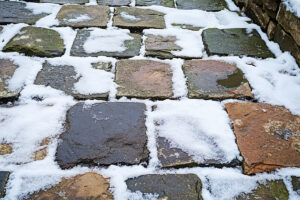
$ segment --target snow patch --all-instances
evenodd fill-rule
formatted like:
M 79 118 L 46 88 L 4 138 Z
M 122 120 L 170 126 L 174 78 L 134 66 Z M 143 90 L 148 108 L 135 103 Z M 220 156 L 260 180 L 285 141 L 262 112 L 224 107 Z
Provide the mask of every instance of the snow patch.
M 292 12 L 293 13 L 299 18 L 300 18 L 300 1 L 298 0 L 282 0 L 282 1 L 286 6 L 288 11 Z
M 137 21 L 141 20 L 141 19 L 129 14 L 126 12 L 121 12 L 120 14 L 122 18 L 128 20 L 133 21 Z
M 82 14 L 80 15 L 75 18 L 69 19 L 65 19 L 66 21 L 74 23 L 72 22 L 80 22 L 87 21 L 93 19 L 87 14 Z

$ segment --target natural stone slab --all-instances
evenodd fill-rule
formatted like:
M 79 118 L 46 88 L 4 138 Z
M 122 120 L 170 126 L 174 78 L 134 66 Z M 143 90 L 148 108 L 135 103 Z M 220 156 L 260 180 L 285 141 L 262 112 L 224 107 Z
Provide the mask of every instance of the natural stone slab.
M 19 23 L 24 23 L 29 24 L 31 25 L 36 23 L 39 19 L 48 15 L 49 14 L 44 13 L 40 14 L 34 14 L 30 9 L 26 9 L 26 4 L 21 2 L 11 1 L 0 1 L 0 24 Z
M 226 2 L 223 0 L 177 0 L 176 3 L 177 4 L 177 8 L 182 9 L 199 9 L 207 11 L 218 11 L 222 10 L 226 8 Z
M 237 200 L 241 200 L 258 199 L 266 200 L 268 199 L 284 200 L 288 200 L 289 198 L 289 193 L 283 181 L 284 180 L 276 180 L 272 181 L 266 181 L 266 183 L 264 184 L 259 184 L 257 188 L 252 191 L 250 192 L 252 193 L 246 193 L 248 194 L 243 193 L 237 197 Z
M 0 143 L 0 155 L 2 155 L 11 154 L 12 152 L 12 147 L 8 144 L 4 143 Z
M 116 63 L 116 83 L 119 85 L 117 95 L 118 98 L 125 96 L 131 98 L 140 98 L 163 99 L 170 98 L 173 96 L 172 87 L 172 72 L 169 64 L 160 62 L 148 60 L 121 60 Z
M 94 172 L 87 172 L 87 173 L 73 177 L 69 178 L 63 178 L 61 182 L 54 186 L 48 189 L 37 192 L 31 195 L 27 199 L 33 200 L 56 199 L 90 199 L 113 200 L 113 196 L 109 190 L 110 185 L 109 184 L 109 180 L 98 174 Z
M 46 138 L 43 140 L 42 141 L 40 145 L 40 147 L 44 147 L 39 150 L 34 152 L 34 156 L 33 160 L 35 161 L 39 160 L 43 160 L 47 155 L 47 146 L 51 141 L 51 139 L 50 138 Z
M 70 26 L 75 28 L 92 27 L 99 27 L 106 28 L 108 22 L 110 17 L 109 16 L 109 7 L 107 6 L 93 5 L 89 6 L 79 5 L 66 5 L 68 6 L 63 6 L 58 13 L 56 17 L 59 21 L 59 25 L 62 26 Z
M 77 93 L 74 89 L 74 85 L 79 81 L 80 77 L 78 77 L 74 67 L 73 66 L 65 65 L 54 66 L 47 62 L 45 62 L 42 69 L 38 74 L 36 78 L 34 83 L 38 85 L 43 85 L 52 87 L 52 88 L 64 91 L 66 94 L 71 95 L 75 98 L 80 100 L 91 99 L 102 99 L 106 100 L 108 97 L 108 93 L 90 94 L 89 95 Z
M 153 10 L 137 8 L 121 7 L 119 8 L 115 8 L 113 22 L 113 26 L 130 29 L 134 31 L 139 31 L 143 29 L 149 28 L 164 29 L 165 27 L 164 14 Z
M 136 6 L 144 6 L 159 5 L 166 7 L 172 7 L 173 9 L 174 5 L 174 1 L 172 0 L 136 0 Z
M 114 6 L 127 6 L 132 2 L 129 0 L 97 0 L 97 3 L 101 5 Z
M 260 37 L 257 31 L 253 30 L 251 33 L 247 33 L 247 30 L 238 28 L 232 29 L 221 29 L 211 28 L 203 31 L 202 36 L 205 47 L 207 52 L 209 56 L 214 55 L 232 55 L 239 56 L 244 55 L 263 58 L 274 57 L 273 53 L 269 50 L 265 43 Z
M 129 40 L 125 40 L 123 45 L 127 49 L 121 52 L 115 51 L 116 52 L 102 51 L 91 53 L 87 53 L 84 48 L 84 45 L 90 36 L 92 30 L 88 30 L 84 29 L 85 30 L 78 30 L 77 33 L 75 40 L 73 43 L 71 50 L 71 55 L 74 56 L 84 57 L 91 56 L 105 56 L 121 58 L 126 58 L 133 57 L 139 55 L 139 53 L 141 46 L 142 40 L 140 35 L 131 33 L 127 34 L 133 38 Z M 102 37 L 105 39 L 108 36 L 106 35 Z M 118 37 L 118 36 L 111 36 L 116 38 L 117 41 Z M 101 36 L 98 37 L 101 38 Z
M 89 0 L 40 0 L 41 3 L 48 3 L 63 4 L 84 4 L 89 3 Z
M 21 29 L 20 33 L 13 37 L 3 49 L 3 52 L 16 52 L 23 53 L 28 56 L 51 57 L 55 57 L 63 55 L 65 51 L 64 42 L 59 33 L 51 29 L 37 27 L 29 26 Z
M 291 177 L 292 181 L 292 186 L 294 191 L 299 195 L 300 195 L 300 177 L 293 176 Z
M 188 92 L 189 98 L 217 99 L 240 98 L 245 98 L 249 99 L 253 98 L 250 87 L 248 81 L 244 78 L 244 74 L 234 65 L 223 62 L 211 60 L 189 60 L 184 62 L 183 69 L 184 73 L 187 78 Z
M 263 172 L 269 172 L 278 168 L 289 167 L 300 167 L 300 116 L 292 115 L 289 111 L 283 107 L 266 104 L 245 102 L 246 103 L 229 103 L 225 105 L 227 111 L 233 122 L 234 131 L 237 139 L 237 143 L 243 159 L 243 168 L 245 174 L 253 174 Z
M 0 198 L 6 197 L 5 196 L 5 192 L 6 184 L 8 180 L 10 173 L 11 172 L 4 171 L 0 171 Z
M 100 62 L 92 63 L 92 67 L 96 69 L 103 70 L 108 71 L 106 72 L 111 72 L 112 67 L 112 63 L 110 62 L 104 62 L 98 61 Z
M 127 188 L 133 192 L 139 191 L 144 194 L 158 194 L 158 199 L 164 200 L 168 199 L 173 200 L 202 200 L 201 192 L 202 188 L 202 184 L 200 179 L 194 174 L 166 174 L 164 175 L 153 174 L 149 175 L 145 175 L 135 178 L 126 180 Z
M 56 156 L 56 159 L 61 168 L 66 168 L 73 167 L 79 164 L 97 166 L 108 166 L 113 164 L 117 165 L 118 164 L 133 165 L 148 161 L 147 139 L 145 121 L 145 116 L 146 106 L 141 103 L 109 102 L 107 103 L 101 103 L 90 105 L 85 105 L 82 103 L 78 103 L 69 110 L 67 114 L 67 130 L 61 134 L 60 138 L 62 142 L 58 145 Z
M 172 24 L 172 26 L 179 27 L 183 29 L 186 29 L 194 31 L 198 31 L 204 27 L 199 27 L 187 24 Z

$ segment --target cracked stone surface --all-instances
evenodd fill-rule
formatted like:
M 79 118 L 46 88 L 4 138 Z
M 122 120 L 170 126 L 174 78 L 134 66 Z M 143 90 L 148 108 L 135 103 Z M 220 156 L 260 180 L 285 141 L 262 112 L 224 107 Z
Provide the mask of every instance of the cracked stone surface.
M 145 6 L 158 5 L 168 7 L 172 7 L 173 9 L 174 5 L 174 1 L 172 0 L 136 0 L 136 6 Z
M 226 2 L 223 0 L 176 0 L 177 6 L 177 8 L 182 9 L 198 9 L 208 11 L 219 11 L 224 9 L 228 6 L 226 6 Z
M 6 187 L 7 182 L 10 174 L 10 172 L 4 171 L 0 171 L 0 198 L 1 198 L 5 197 Z
M 127 6 L 132 2 L 129 0 L 97 0 L 97 3 L 101 5 L 116 6 Z

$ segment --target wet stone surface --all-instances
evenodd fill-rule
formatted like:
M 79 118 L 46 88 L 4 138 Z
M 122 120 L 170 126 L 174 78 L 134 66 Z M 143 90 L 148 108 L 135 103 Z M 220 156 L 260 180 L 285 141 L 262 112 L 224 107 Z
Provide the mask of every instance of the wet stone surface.
M 209 56 L 214 55 L 233 55 L 238 56 L 245 55 L 253 57 L 258 57 L 262 58 L 275 57 L 272 53 L 268 48 L 265 43 L 260 37 L 257 31 L 253 30 L 251 33 L 247 33 L 246 29 L 242 29 L 238 28 L 234 29 L 222 29 L 210 28 L 203 31 L 202 36 L 205 47 L 207 52 Z
M 146 108 L 145 104 L 139 103 L 107 102 L 109 103 L 101 103 L 90 105 L 85 105 L 82 103 L 78 103 L 69 110 L 67 114 L 66 131 L 60 135 L 61 143 L 57 146 L 56 160 L 61 168 L 66 168 L 73 167 L 79 164 L 93 166 L 106 166 L 114 164 L 129 165 L 133 165 L 148 162 L 147 135 L 146 136 L 145 115 Z
M 172 0 L 136 0 L 136 6 L 145 6 L 158 5 L 168 7 L 172 7 L 173 9 L 174 5 L 174 1 Z
M 166 174 L 164 175 L 153 174 L 149 175 L 145 175 L 137 177 L 138 178 L 128 179 L 126 182 L 127 186 L 130 191 L 135 192 L 139 191 L 144 194 L 148 193 L 153 194 L 158 194 L 158 198 L 162 200 L 168 199 L 173 200 L 202 200 L 201 192 L 202 188 L 202 184 L 200 179 L 194 174 Z
M 4 171 L 0 171 L 0 198 L 3 198 L 5 195 L 6 190 L 6 186 L 10 173 L 11 172 Z
M 127 6 L 132 2 L 129 0 L 97 0 L 97 3 L 101 5 L 114 6 Z
M 300 167 L 300 117 L 292 114 L 286 109 L 284 107 L 274 106 L 268 104 L 244 102 L 245 103 L 229 103 L 225 106 L 230 118 L 233 122 L 234 131 L 237 139 L 237 143 L 243 159 L 243 169 L 245 174 L 252 174 L 272 171 L 278 168 L 289 167 Z
M 56 17 L 59 21 L 59 25 L 62 26 L 70 26 L 75 28 L 92 27 L 100 27 L 104 28 L 106 27 L 109 20 L 109 7 L 107 6 L 93 5 L 89 6 L 79 5 L 66 5 L 68 6 L 63 6 L 58 13 Z
M 248 81 L 244 78 L 244 74 L 234 65 L 229 64 L 224 62 L 209 60 L 190 60 L 184 62 L 183 69 L 184 73 L 187 78 L 188 92 L 189 98 L 217 99 L 240 98 L 245 98 L 249 99 L 253 98 L 250 87 Z
M 64 4 L 82 4 L 89 3 L 89 0 L 40 0 L 41 3 L 49 3 Z
M 116 63 L 116 78 L 115 82 L 119 85 L 117 95 L 118 99 L 123 96 L 131 98 L 139 98 L 162 99 L 170 98 L 173 96 L 172 87 L 172 72 L 169 65 L 165 63 L 155 61 L 147 60 L 122 60 Z
M 223 0 L 177 0 L 176 2 L 177 4 L 177 8 L 182 9 L 198 9 L 208 11 L 218 11 L 222 10 L 226 8 L 226 2 Z

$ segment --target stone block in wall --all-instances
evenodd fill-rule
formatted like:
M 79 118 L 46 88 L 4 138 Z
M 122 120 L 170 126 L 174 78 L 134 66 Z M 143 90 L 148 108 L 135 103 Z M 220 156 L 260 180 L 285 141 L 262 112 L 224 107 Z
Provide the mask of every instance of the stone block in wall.
M 275 19 L 277 14 L 278 9 L 281 1 L 279 0 L 263 0 L 262 3 L 263 9 L 271 18 Z
M 267 30 L 268 39 L 271 40 L 274 38 L 275 31 L 276 27 L 276 23 L 271 20 L 270 21 L 268 25 Z
M 248 4 L 248 0 L 234 0 L 234 2 L 238 7 L 242 9 L 244 7 Z
M 262 27 L 262 29 L 266 30 L 269 22 L 270 18 L 268 14 L 262 10 L 262 7 L 258 5 L 252 1 L 251 1 L 245 11 L 246 15 L 252 19 L 253 19 L 254 22 L 258 24 Z

